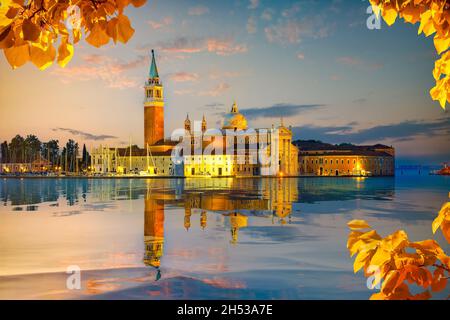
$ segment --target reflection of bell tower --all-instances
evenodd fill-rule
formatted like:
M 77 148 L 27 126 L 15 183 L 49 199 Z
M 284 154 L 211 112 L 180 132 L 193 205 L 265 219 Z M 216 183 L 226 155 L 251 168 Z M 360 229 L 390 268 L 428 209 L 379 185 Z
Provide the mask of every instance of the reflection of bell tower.
M 184 227 L 186 228 L 187 232 L 188 231 L 191 225 L 190 218 L 191 220 L 191 208 L 187 203 L 185 206 Z
M 152 50 L 152 60 L 148 79 L 145 85 L 144 115 L 144 146 L 154 144 L 160 140 L 164 139 L 164 109 L 163 90 L 163 86 L 160 81 L 154 54 L 154 50 Z
M 238 233 L 240 228 L 244 228 L 247 227 L 248 223 L 248 217 L 244 215 L 234 212 L 236 213 L 231 213 L 227 215 L 230 219 L 231 231 L 232 240 L 231 241 L 232 244 L 236 244 L 238 241 Z
M 145 253 L 144 260 L 145 265 L 159 268 L 160 264 L 160 260 L 163 254 L 164 234 L 164 201 L 147 197 L 145 200 L 144 234 Z
M 202 229 L 205 229 L 207 225 L 207 215 L 206 211 L 203 210 L 201 213 L 200 220 L 200 225 Z

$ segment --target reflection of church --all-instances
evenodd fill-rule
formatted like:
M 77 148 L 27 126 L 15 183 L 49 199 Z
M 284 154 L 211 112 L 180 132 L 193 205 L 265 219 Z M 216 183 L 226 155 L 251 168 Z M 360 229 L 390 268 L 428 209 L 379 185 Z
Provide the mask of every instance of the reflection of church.
M 100 145 L 91 151 L 91 167 L 94 172 L 102 173 L 126 174 L 131 173 L 154 176 L 233 176 L 273 176 L 277 175 L 294 176 L 298 174 L 298 148 L 292 144 L 292 131 L 281 122 L 277 127 L 254 129 L 248 127 L 247 120 L 243 114 L 239 112 L 237 104 L 233 104 L 229 113 L 225 114 L 221 129 L 208 128 L 205 116 L 201 122 L 192 124 L 188 115 L 184 123 L 184 133 L 182 137 L 184 147 L 183 152 L 179 154 L 181 161 L 175 161 L 173 155 L 176 150 L 175 146 L 181 142 L 166 141 L 164 129 L 164 88 L 159 76 L 153 49 L 152 60 L 148 79 L 145 84 L 144 113 L 144 149 L 134 145 L 119 148 Z
M 183 223 L 187 232 L 192 226 L 192 216 L 196 215 L 198 226 L 202 229 L 208 228 L 208 215 L 222 215 L 225 219 L 225 227 L 230 229 L 230 243 L 235 244 L 239 242 L 239 230 L 247 227 L 252 216 L 269 219 L 274 223 L 285 224 L 292 213 L 292 203 L 298 200 L 298 194 L 296 180 L 290 179 L 264 179 L 258 189 L 254 190 L 253 181 L 248 179 L 197 179 L 183 184 L 184 189 L 182 193 L 172 192 L 159 192 L 153 190 L 164 189 L 169 184 L 170 180 L 160 180 L 147 185 L 148 190 L 145 198 L 144 237 L 145 250 L 144 263 L 149 266 L 159 269 L 164 251 L 164 208 L 165 204 L 184 207 L 184 216 Z M 156 182 L 158 186 L 152 185 Z

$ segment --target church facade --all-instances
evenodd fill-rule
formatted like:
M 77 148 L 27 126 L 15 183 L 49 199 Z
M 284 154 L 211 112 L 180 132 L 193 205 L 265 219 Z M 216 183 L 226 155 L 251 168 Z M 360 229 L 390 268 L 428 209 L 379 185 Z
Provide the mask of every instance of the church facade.
M 263 176 L 295 176 L 299 174 L 298 161 L 298 148 L 292 144 L 292 132 L 290 127 L 285 127 L 282 120 L 277 127 L 253 129 L 249 128 L 246 117 L 239 112 L 237 104 L 233 103 L 230 112 L 225 115 L 221 128 L 208 128 L 205 115 L 198 129 L 192 124 L 188 114 L 184 123 L 184 129 L 178 140 L 174 141 L 166 139 L 164 133 L 164 87 L 160 80 L 153 49 L 149 75 L 144 87 L 145 92 L 144 103 L 144 147 L 140 148 L 135 145 L 120 148 L 101 145 L 91 150 L 91 169 L 94 173 L 118 175 L 123 174 L 138 174 L 148 176 L 206 177 L 240 177 Z

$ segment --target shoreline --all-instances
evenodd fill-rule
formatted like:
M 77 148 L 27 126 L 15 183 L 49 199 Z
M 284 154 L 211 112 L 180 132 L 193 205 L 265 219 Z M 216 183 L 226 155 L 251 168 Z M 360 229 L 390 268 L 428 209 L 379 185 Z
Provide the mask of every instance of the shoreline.
M 74 179 L 119 179 L 231 179 L 278 179 L 301 178 L 395 178 L 395 175 L 371 176 L 350 176 L 346 175 L 336 176 L 313 176 L 309 175 L 289 176 L 222 176 L 212 177 L 196 176 L 192 177 L 178 176 L 138 176 L 140 175 L 132 176 L 87 176 L 83 175 L 59 176 L 51 176 L 29 175 L 1 175 L 0 178 L 5 179 Z

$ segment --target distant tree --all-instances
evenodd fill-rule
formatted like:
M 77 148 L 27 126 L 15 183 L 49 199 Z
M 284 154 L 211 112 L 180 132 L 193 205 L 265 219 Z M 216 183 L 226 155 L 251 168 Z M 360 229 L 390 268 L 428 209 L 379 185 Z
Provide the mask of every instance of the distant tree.
M 85 144 L 83 144 L 82 157 L 82 169 L 85 170 L 87 169 L 90 164 L 90 155 L 87 150 Z
M 37 159 L 40 153 L 41 149 L 41 142 L 37 137 L 37 136 L 31 134 L 29 135 L 28 135 L 24 141 L 25 155 L 25 161 L 27 162 L 31 162 Z
M 9 163 L 10 161 L 10 154 L 7 141 L 4 141 L 1 145 L 1 162 L 4 163 Z
M 131 3 L 135 7 L 139 7 L 145 4 L 147 0 L 50 0 L 46 1 L 36 0 L 2 0 L 0 8 L 0 48 L 3 52 L 9 64 L 14 68 L 19 67 L 30 61 L 42 71 L 51 65 L 56 60 L 63 68 L 71 59 L 74 52 L 74 46 L 85 34 L 85 41 L 92 46 L 99 47 L 107 44 L 111 41 L 125 43 L 133 36 L 134 31 L 127 16 L 123 14 L 125 8 Z M 54 48 L 59 43 L 58 51 Z
M 25 159 L 25 148 L 24 139 L 21 135 L 16 135 L 11 141 L 9 145 L 10 152 L 11 156 L 11 162 L 18 163 L 23 163 Z
M 59 156 L 59 141 L 57 140 L 51 140 L 47 142 L 42 144 L 41 154 L 43 158 L 47 159 L 48 161 L 52 163 L 52 165 L 56 165 L 58 164 Z
M 76 171 L 76 164 L 78 152 L 78 143 L 71 139 L 69 139 L 64 149 L 63 148 L 64 156 L 64 163 L 65 171 L 72 172 Z

